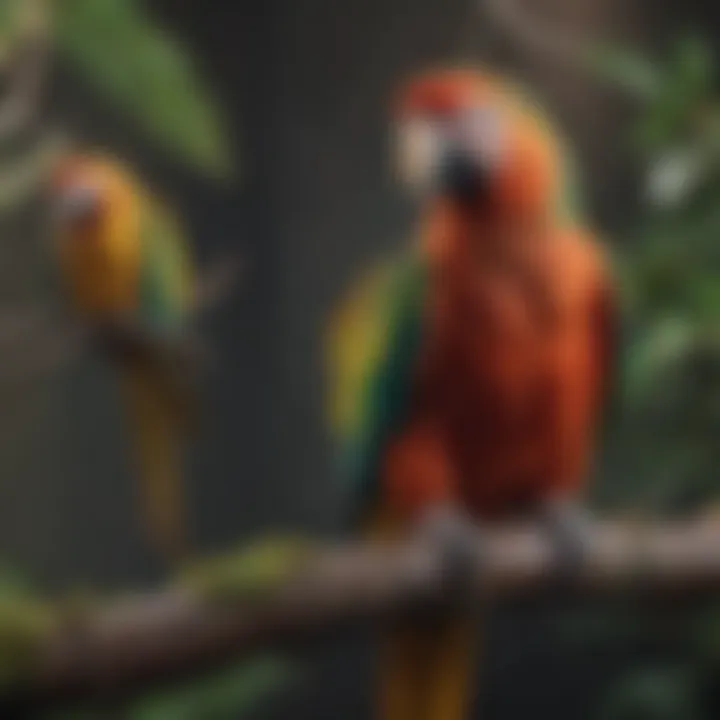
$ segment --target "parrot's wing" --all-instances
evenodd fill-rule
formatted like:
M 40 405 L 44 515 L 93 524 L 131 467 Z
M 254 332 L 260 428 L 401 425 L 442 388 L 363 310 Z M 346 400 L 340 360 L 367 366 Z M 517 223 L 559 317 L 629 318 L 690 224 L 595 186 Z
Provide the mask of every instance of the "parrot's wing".
M 196 281 L 190 249 L 181 224 L 168 208 L 160 203 L 147 200 L 145 205 L 142 222 L 142 255 L 140 285 L 140 299 L 138 315 L 134 320 L 139 347 L 151 355 L 165 367 L 168 377 L 180 378 L 195 375 L 208 364 L 209 352 L 200 339 L 195 336 L 192 324 L 196 289 Z
M 332 429 L 339 438 L 343 454 L 344 472 L 351 482 L 353 516 L 361 519 L 377 496 L 382 460 L 388 441 L 404 421 L 409 404 L 422 340 L 425 290 L 425 270 L 418 258 L 404 258 L 380 266 L 363 279 L 332 318 L 327 345 L 331 381 L 329 414 Z
M 136 345 L 139 351 L 136 361 L 127 366 L 124 373 L 124 388 L 141 480 L 142 499 L 148 527 L 156 544 L 170 560 L 178 560 L 185 551 L 184 473 L 187 442 L 196 428 L 199 415 L 198 371 L 202 348 L 197 346 L 191 326 L 194 286 L 191 257 L 180 224 L 162 204 L 148 202 L 143 213 L 139 312 L 128 325 L 113 328 L 111 335 L 128 336 L 128 346 Z
M 168 209 L 159 203 L 146 202 L 142 220 L 142 260 L 140 314 L 142 322 L 159 330 L 169 332 L 184 329 L 193 305 L 194 283 L 192 258 L 181 225 Z

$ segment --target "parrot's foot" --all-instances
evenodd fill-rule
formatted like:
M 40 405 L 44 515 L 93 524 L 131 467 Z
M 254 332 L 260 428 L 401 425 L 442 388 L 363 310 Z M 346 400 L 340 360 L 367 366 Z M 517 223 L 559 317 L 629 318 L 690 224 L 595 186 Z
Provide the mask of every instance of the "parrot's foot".
M 441 581 L 451 601 L 474 602 L 474 592 L 478 587 L 479 567 L 483 563 L 485 539 L 480 527 L 457 509 L 446 507 L 431 510 L 420 524 L 420 537 L 422 542 L 426 542 L 441 553 Z
M 562 581 L 575 579 L 582 570 L 583 565 L 591 550 L 594 537 L 594 526 L 591 516 L 577 503 L 564 499 L 556 499 L 544 505 L 542 509 L 542 519 L 551 536 L 557 555 L 557 574 Z

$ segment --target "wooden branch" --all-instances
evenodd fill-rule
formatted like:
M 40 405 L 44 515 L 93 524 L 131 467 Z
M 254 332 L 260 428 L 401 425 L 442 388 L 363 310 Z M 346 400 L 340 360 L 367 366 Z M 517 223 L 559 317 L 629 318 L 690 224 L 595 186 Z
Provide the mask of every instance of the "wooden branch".
M 450 598 L 443 582 L 443 556 L 428 544 L 412 543 L 397 546 L 355 545 L 312 551 L 269 587 L 250 594 L 215 593 L 189 583 L 179 583 L 155 594 L 141 595 L 93 612 L 50 633 L 41 644 L 30 672 L 0 695 L 0 700 L 15 705 L 63 705 L 81 700 L 126 698 L 157 685 L 204 673 L 253 652 L 286 649 L 364 619 L 381 620 L 413 608 L 430 607 Z M 572 582 L 564 581 L 562 592 L 577 591 L 594 595 L 635 590 L 665 595 L 720 591 L 720 525 L 714 522 L 636 526 L 626 523 L 607 523 L 599 525 L 593 549 L 582 570 Z M 476 566 L 477 596 L 491 602 L 532 595 L 552 589 L 556 559 L 551 542 L 538 529 L 517 526 L 493 531 Z

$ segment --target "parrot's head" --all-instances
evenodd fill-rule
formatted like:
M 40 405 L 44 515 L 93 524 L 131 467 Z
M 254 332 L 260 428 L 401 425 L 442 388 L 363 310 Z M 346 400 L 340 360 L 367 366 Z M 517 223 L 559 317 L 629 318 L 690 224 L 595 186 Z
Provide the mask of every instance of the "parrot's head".
M 425 194 L 437 195 L 477 211 L 514 214 L 547 212 L 559 191 L 559 149 L 555 147 L 553 135 L 542 121 L 540 113 L 535 113 L 507 83 L 483 72 L 470 70 L 438 70 L 419 76 L 401 90 L 395 106 L 395 121 L 398 168 L 402 181 Z
M 134 201 L 132 184 L 126 171 L 116 163 L 99 155 L 77 155 L 63 158 L 54 169 L 48 187 L 49 202 L 52 219 L 58 232 L 64 239 L 82 241 L 97 239 L 107 236 L 107 231 L 127 214 Z

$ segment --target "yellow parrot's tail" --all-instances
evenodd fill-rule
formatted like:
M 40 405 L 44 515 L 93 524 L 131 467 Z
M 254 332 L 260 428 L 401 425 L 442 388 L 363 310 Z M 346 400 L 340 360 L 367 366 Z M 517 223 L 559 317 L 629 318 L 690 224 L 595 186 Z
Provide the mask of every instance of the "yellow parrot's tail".
M 424 622 L 418 620 L 395 628 L 385 642 L 380 667 L 380 689 L 377 720 L 468 720 L 471 716 L 475 679 L 475 650 L 478 642 L 475 618 L 453 616 Z
M 145 527 L 153 546 L 169 564 L 176 565 L 186 560 L 188 548 L 184 480 L 185 455 L 190 413 L 189 403 L 181 391 L 162 374 L 147 367 L 133 367 L 125 370 L 123 379 L 129 427 L 132 434 L 135 459 L 139 476 L 139 492 Z

